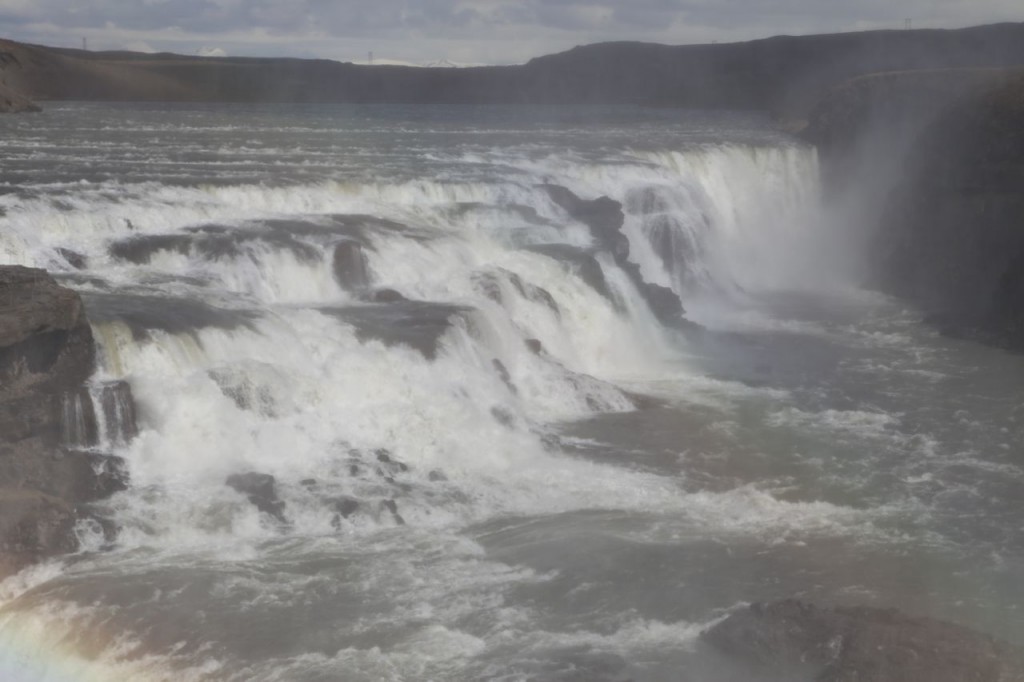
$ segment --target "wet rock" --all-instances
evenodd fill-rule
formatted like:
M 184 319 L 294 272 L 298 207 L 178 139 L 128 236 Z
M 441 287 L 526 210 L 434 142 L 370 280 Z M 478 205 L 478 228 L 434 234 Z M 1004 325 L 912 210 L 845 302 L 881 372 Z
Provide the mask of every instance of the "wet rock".
M 381 500 L 380 507 L 382 511 L 388 511 L 397 525 L 405 525 L 405 519 L 399 514 L 398 509 L 397 502 L 391 498 L 387 500 Z
M 383 305 L 369 305 L 318 309 L 323 313 L 334 316 L 354 327 L 356 336 L 360 341 L 377 340 L 388 346 L 404 345 L 419 351 L 425 358 L 432 360 L 436 358 L 442 337 L 453 325 L 456 317 L 469 312 L 469 308 L 448 304 L 417 301 L 406 301 Z
M 69 390 L 77 390 L 91 375 L 94 367 L 95 351 L 92 335 L 81 298 L 74 292 L 59 286 L 45 271 L 17 266 L 0 267 L 0 386 L 4 387 L 2 399 L 19 398 L 32 390 L 52 395 Z M 11 431 L 2 427 L 7 425 L 0 422 L 0 430 L 11 441 Z M 50 434 L 55 441 L 60 435 L 55 428 Z
M 518 390 L 512 381 L 510 374 L 504 363 L 497 359 L 492 359 L 492 365 L 499 377 L 512 394 L 518 394 Z
M 260 314 L 254 311 L 220 308 L 195 299 L 129 294 L 88 292 L 82 295 L 90 318 L 93 322 L 118 322 L 127 326 L 135 339 L 147 339 L 152 331 L 161 331 L 173 334 L 196 334 L 200 329 L 211 328 L 231 330 L 243 327 L 251 327 L 253 320 Z
M 134 400 L 130 385 L 124 381 L 103 382 L 98 386 L 83 386 L 77 390 L 65 393 L 62 397 L 62 422 L 63 444 L 71 448 L 88 448 L 104 445 L 122 445 L 128 443 L 138 432 Z M 100 441 L 105 436 L 106 443 Z
M 110 442 L 120 444 L 126 443 L 138 435 L 137 413 L 135 407 L 135 403 L 130 384 L 125 381 L 115 381 L 102 384 L 100 388 L 100 403 L 107 430 L 107 436 Z
M 630 250 L 629 240 L 621 230 L 625 219 L 621 204 L 607 197 L 590 200 L 583 200 L 567 189 L 557 185 L 541 185 L 555 203 L 562 207 L 571 217 L 587 225 L 598 249 L 609 252 L 617 265 L 624 271 L 638 291 L 642 295 L 657 318 L 665 325 L 687 330 L 693 329 L 696 325 L 684 318 L 685 311 L 677 294 L 670 289 L 644 280 L 637 264 L 629 260 Z
M 255 506 L 258 510 L 282 522 L 286 521 L 283 513 L 285 505 L 278 497 L 275 477 L 271 475 L 255 472 L 228 475 L 225 484 L 229 487 L 246 496 L 249 502 Z
M 374 451 L 377 461 L 385 465 L 388 470 L 393 473 L 400 472 L 404 473 L 408 471 L 409 467 L 404 463 L 395 459 L 389 451 L 385 449 L 378 449 Z
M 507 409 L 498 406 L 494 406 L 490 411 L 495 420 L 503 426 L 507 428 L 514 428 L 516 421 L 515 415 Z
M 381 289 L 377 289 L 369 293 L 365 298 L 365 300 L 376 303 L 395 303 L 410 300 L 394 289 L 386 288 Z
M 561 312 L 556 302 L 548 290 L 524 281 L 520 276 L 515 273 L 506 271 L 509 281 L 516 289 L 522 297 L 533 302 L 540 303 L 550 309 L 556 316 L 560 316 Z
M 755 604 L 734 613 L 702 634 L 704 640 L 723 652 L 743 660 L 757 670 L 782 674 L 806 675 L 818 682 L 996 682 L 1022 679 L 1006 648 L 992 639 L 960 626 L 928 618 L 911 617 L 892 609 L 853 607 L 822 608 L 794 600 Z
M 592 288 L 607 299 L 614 301 L 612 294 L 602 269 L 594 255 L 586 250 L 566 244 L 542 244 L 528 247 L 528 250 L 541 254 L 558 261 L 566 267 L 569 272 L 579 277 Z
M 207 373 L 217 384 L 224 395 L 232 400 L 239 409 L 253 412 L 268 417 L 277 417 L 280 412 L 278 402 L 275 396 L 272 384 L 266 381 L 259 381 L 249 374 L 236 368 L 221 368 L 211 370 Z
M 111 256 L 137 264 L 149 263 L 154 255 L 161 251 L 211 260 L 230 259 L 245 255 L 258 256 L 260 248 L 265 249 L 269 248 L 289 252 L 304 262 L 317 262 L 321 257 L 321 252 L 315 247 L 298 240 L 294 236 L 278 231 L 258 230 L 217 225 L 200 225 L 177 233 L 136 235 L 110 243 L 108 250 Z M 134 229 L 131 222 L 126 220 L 128 230 Z
M 502 292 L 502 281 L 506 282 L 520 294 L 521 298 L 544 305 L 560 317 L 561 312 L 556 302 L 550 293 L 542 287 L 537 286 L 523 280 L 518 274 L 500 267 L 496 271 L 482 272 L 475 273 L 472 278 L 475 289 L 481 295 L 503 306 L 507 304 L 505 297 Z
M 344 240 L 335 245 L 333 256 L 333 271 L 336 281 L 345 289 L 353 292 L 362 290 L 370 286 L 370 280 L 368 262 L 360 243 L 353 240 Z
M 483 273 L 475 273 L 472 278 L 472 282 L 476 291 L 481 295 L 503 306 L 504 302 L 500 284 L 495 274 L 490 272 Z
M 558 185 L 545 184 L 541 186 L 548 194 L 550 198 L 574 219 L 587 225 L 590 229 L 596 244 L 602 249 L 609 251 L 617 262 L 629 256 L 629 239 L 620 231 L 624 221 L 624 214 L 620 203 L 605 196 L 592 200 L 584 200 L 566 188 Z
M 164 234 L 160 235 L 153 235 L 135 236 L 113 242 L 108 247 L 108 253 L 115 258 L 128 261 L 135 264 L 144 264 L 149 262 L 153 255 L 160 251 L 166 251 L 186 256 L 189 252 L 193 239 L 189 234 Z
M 360 507 L 359 501 L 351 497 L 343 496 L 326 500 L 327 505 L 333 512 L 331 523 L 335 529 L 340 529 L 342 520 L 347 519 L 357 512 Z
M 0 559 L 0 577 L 37 559 L 72 550 L 76 544 L 68 539 L 68 530 L 74 523 L 76 506 L 105 497 L 125 488 L 127 477 L 122 459 L 101 453 L 70 450 L 65 447 L 72 431 L 91 446 L 98 440 L 98 419 L 85 383 L 94 371 L 95 347 L 81 298 L 74 292 L 59 286 L 45 271 L 17 266 L 0 266 L 0 491 L 0 539 L 8 549 Z
M 5 577 L 41 560 L 77 550 L 78 543 L 73 531 L 76 520 L 74 509 L 63 500 L 37 491 L 5 488 L 0 488 L 0 575 Z
M 64 248 L 57 248 L 56 251 L 67 263 L 77 270 L 81 270 L 87 268 L 87 261 L 85 256 L 78 252 Z

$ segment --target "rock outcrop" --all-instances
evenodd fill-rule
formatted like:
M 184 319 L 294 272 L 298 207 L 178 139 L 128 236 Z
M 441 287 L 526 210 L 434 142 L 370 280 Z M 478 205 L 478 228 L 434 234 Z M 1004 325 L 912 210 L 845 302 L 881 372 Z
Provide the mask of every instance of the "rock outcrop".
M 618 266 L 623 270 L 646 301 L 654 315 L 665 325 L 693 330 L 697 325 L 684 318 L 685 311 L 678 295 L 669 288 L 645 281 L 637 264 L 629 260 L 630 250 L 629 239 L 622 231 L 625 219 L 621 203 L 604 196 L 591 200 L 582 199 L 563 186 L 547 184 L 542 186 L 554 202 L 571 217 L 588 226 L 597 249 L 609 253 Z M 579 271 L 582 278 L 584 273 Z
M 782 675 L 784 679 L 812 679 L 816 682 L 1018 682 L 1023 679 L 1018 663 L 1006 645 L 963 627 L 933 619 L 912 617 L 892 609 L 856 608 L 823 608 L 792 600 L 754 605 L 735 612 L 703 633 L 703 640 L 731 657 L 742 660 L 763 674 Z
M 17 266 L 0 267 L 0 578 L 40 559 L 73 550 L 78 544 L 72 531 L 76 519 L 88 511 L 82 506 L 124 488 L 123 463 L 116 457 L 74 448 L 95 446 L 96 421 L 107 408 L 104 402 L 129 401 L 127 385 L 118 385 L 110 396 L 101 388 L 98 410 L 76 412 L 68 407 L 80 401 L 95 364 L 95 346 L 80 296 L 58 285 L 45 271 Z M 83 442 L 69 442 L 69 414 L 78 414 Z

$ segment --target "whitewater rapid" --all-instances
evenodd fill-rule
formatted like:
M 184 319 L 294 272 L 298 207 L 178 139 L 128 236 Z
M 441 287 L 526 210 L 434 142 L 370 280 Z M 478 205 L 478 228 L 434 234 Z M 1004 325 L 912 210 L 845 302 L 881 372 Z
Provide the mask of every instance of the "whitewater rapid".
M 932 459 L 958 463 L 932 421 L 915 422 L 913 401 L 887 398 L 948 380 L 945 352 L 892 303 L 859 291 L 821 200 L 816 152 L 758 120 L 728 114 L 677 120 L 664 113 L 521 113 L 323 107 L 161 111 L 150 107 L 65 105 L 0 142 L 9 162 L 0 175 L 0 262 L 47 268 L 83 296 L 101 354 L 91 397 L 103 422 L 96 447 L 124 458 L 130 487 L 95 506 L 77 529 L 84 549 L 76 556 L 29 570 L 0 586 L 0 668 L 32 680 L 572 679 L 667 679 L 688 664 L 700 680 L 722 680 L 718 666 L 695 657 L 699 630 L 738 603 L 767 591 L 831 590 L 843 563 L 882 566 L 910 545 L 915 562 L 963 562 L 958 529 L 928 525 L 960 504 L 935 493 Z M 257 500 L 228 481 L 247 473 L 273 481 L 273 499 Z M 134 412 L 120 404 L 100 405 L 120 381 L 131 387 Z M 859 377 L 906 379 L 876 396 Z M 1017 550 L 992 546 L 1005 567 Z M 834 296 L 816 309 L 800 296 Z

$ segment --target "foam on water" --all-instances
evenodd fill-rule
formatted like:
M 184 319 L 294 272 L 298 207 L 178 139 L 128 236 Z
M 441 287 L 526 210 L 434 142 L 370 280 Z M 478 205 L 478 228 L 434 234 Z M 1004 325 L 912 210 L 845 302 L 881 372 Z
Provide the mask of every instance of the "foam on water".
M 817 498 L 786 498 L 771 481 L 696 492 L 686 474 L 567 454 L 593 443 L 584 439 L 559 441 L 558 427 L 569 421 L 630 412 L 649 401 L 637 392 L 726 412 L 737 405 L 785 404 L 768 412 L 767 426 L 881 437 L 902 427 L 902 415 L 859 409 L 814 410 L 790 405 L 796 392 L 703 373 L 680 325 L 662 325 L 645 296 L 645 283 L 666 286 L 715 330 L 784 332 L 832 338 L 833 328 L 756 312 L 756 295 L 830 277 L 830 237 L 817 222 L 817 158 L 812 150 L 788 141 L 775 145 L 717 144 L 656 151 L 630 148 L 555 152 L 541 139 L 510 147 L 477 141 L 447 148 L 450 125 L 387 131 L 388 143 L 346 146 L 330 136 L 355 134 L 363 127 L 238 127 L 192 121 L 185 134 L 241 135 L 212 161 L 201 158 L 202 140 L 158 157 L 156 180 L 133 182 L 124 175 L 38 185 L 1 195 L 0 262 L 48 267 L 84 293 L 101 351 L 97 381 L 127 380 L 137 400 L 139 435 L 126 444 L 107 442 L 128 464 L 131 488 L 96 506 L 121 529 L 113 550 L 98 525 L 82 524 L 83 552 L 64 565 L 33 569 L 0 587 L 0 661 L 26 680 L 285 680 L 333 678 L 341 669 L 350 680 L 457 678 L 468 669 L 499 675 L 502 658 L 514 647 L 523 657 L 587 648 L 633 659 L 692 644 L 702 625 L 617 614 L 614 628 L 543 630 L 531 609 L 509 595 L 557 575 L 493 561 L 462 533 L 471 525 L 511 518 L 565 518 L 595 510 L 617 510 L 662 520 L 630 541 L 671 544 L 710 538 L 779 546 L 839 537 L 886 544 L 898 534 L 890 526 L 907 511 L 895 504 L 863 507 Z M 316 644 L 249 657 L 228 651 L 246 618 L 274 620 L 309 607 L 308 595 L 339 597 L 338 609 L 364 607 L 358 618 L 310 635 Z M 161 642 L 156 628 L 131 628 L 147 608 L 174 623 L 191 622 L 163 592 L 116 601 L 148 581 L 171 589 L 210 582 L 209 598 L 230 626 L 205 648 Z M 631 266 L 603 250 L 589 227 L 554 201 L 542 184 L 563 185 L 586 201 L 607 195 L 623 206 Z M 225 483 L 244 471 L 274 476 L 277 514 Z M 365 261 L 365 282 L 339 276 L 337 245 L 355 243 Z M 316 134 L 313 163 L 282 140 L 261 148 L 256 136 Z M 594 267 L 590 279 L 554 251 L 526 247 L 567 246 Z M 263 182 L 271 157 L 279 153 L 288 182 Z M 719 414 L 722 428 L 740 430 L 739 417 Z M 900 346 L 900 338 L 878 337 L 865 342 Z M 336 591 L 362 590 L 348 603 Z M 90 601 L 93 588 L 111 599 Z M 226 239 L 223 249 L 202 240 Z

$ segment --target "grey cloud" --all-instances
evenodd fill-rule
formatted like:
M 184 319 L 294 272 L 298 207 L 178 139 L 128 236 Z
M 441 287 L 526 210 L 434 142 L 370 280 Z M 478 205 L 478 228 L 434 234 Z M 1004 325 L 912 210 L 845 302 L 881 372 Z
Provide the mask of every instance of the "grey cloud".
M 340 57 L 330 50 L 332 37 L 344 44 L 372 43 L 379 52 L 434 58 L 439 51 L 467 55 L 474 52 L 493 60 L 498 53 L 514 61 L 584 43 L 612 39 L 645 40 L 674 43 L 740 39 L 784 33 L 799 33 L 901 25 L 904 17 L 914 18 L 917 26 L 952 26 L 1024 18 L 1020 0 L 909 0 L 894 4 L 891 0 L 73 0 L 0 0 L 0 34 L 18 39 L 31 26 L 53 26 L 46 35 L 74 36 L 89 29 L 94 37 L 113 25 L 110 35 L 131 32 L 157 44 L 162 36 L 149 34 L 174 26 L 185 36 L 212 44 L 218 36 L 250 34 L 256 30 L 272 37 L 273 41 L 247 43 L 243 49 L 281 53 L 291 38 L 296 54 L 318 49 L 327 57 Z M 319 36 L 325 38 L 319 49 L 311 45 Z

